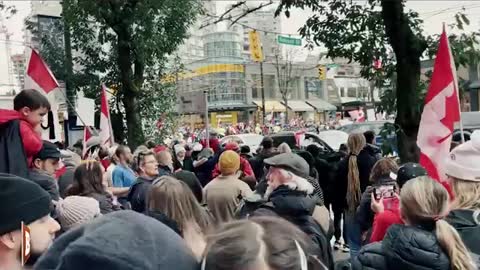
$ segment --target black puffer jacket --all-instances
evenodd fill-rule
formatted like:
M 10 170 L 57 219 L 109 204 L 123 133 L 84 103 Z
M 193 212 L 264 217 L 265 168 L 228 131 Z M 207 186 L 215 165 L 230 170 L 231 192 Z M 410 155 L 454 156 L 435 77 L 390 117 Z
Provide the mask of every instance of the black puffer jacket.
M 457 209 L 459 210 L 452 210 L 447 217 L 446 221 L 455 228 L 460 235 L 463 241 L 466 246 L 471 252 L 480 256 L 480 213 L 474 216 L 475 212 L 470 210 Z
M 392 225 L 387 232 L 387 234 L 382 242 L 373 243 L 363 247 L 357 257 L 352 260 L 352 270 L 429 270 L 433 269 L 438 270 L 450 270 L 450 263 L 449 259 L 440 246 L 434 233 L 420 228 L 402 225 Z

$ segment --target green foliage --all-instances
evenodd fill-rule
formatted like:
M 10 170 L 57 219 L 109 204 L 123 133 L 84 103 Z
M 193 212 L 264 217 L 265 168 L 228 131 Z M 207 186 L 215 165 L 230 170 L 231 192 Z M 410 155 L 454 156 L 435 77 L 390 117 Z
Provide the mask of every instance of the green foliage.
M 76 90 L 83 90 L 87 96 L 94 98 L 99 97 L 99 80 L 109 85 L 115 84 L 119 86 L 118 92 L 113 107 L 117 108 L 116 113 L 125 117 L 115 117 L 119 122 L 114 124 L 128 127 L 121 132 L 127 132 L 128 143 L 133 146 L 143 143 L 143 127 L 149 127 L 156 124 L 151 119 L 158 119 L 161 114 L 172 109 L 170 102 L 162 102 L 152 105 L 153 100 L 158 99 L 162 100 L 174 96 L 169 91 L 160 91 L 156 83 L 162 75 L 168 55 L 175 51 L 187 36 L 187 30 L 195 20 L 196 16 L 201 10 L 200 0 L 108 0 L 104 1 L 90 0 L 63 0 L 63 14 L 67 27 L 71 34 L 73 55 L 75 66 Z M 144 110 L 153 106 L 156 110 Z M 168 97 L 160 95 L 168 92 Z M 152 114 L 147 116 L 146 111 Z
M 175 134 L 177 130 L 179 122 L 179 118 L 176 110 L 176 88 L 174 84 L 162 84 L 158 82 L 154 82 L 145 84 L 144 89 L 139 98 L 140 108 L 140 114 L 142 118 L 142 123 L 146 138 L 153 141 L 158 144 L 162 143 L 168 138 Z M 160 120 L 162 122 L 162 126 L 158 128 L 157 124 Z

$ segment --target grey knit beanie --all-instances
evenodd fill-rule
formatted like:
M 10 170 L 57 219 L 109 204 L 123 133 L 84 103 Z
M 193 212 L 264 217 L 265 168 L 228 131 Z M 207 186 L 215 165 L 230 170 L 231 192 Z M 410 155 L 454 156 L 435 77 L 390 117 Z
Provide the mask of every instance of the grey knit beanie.
M 94 199 L 89 197 L 77 196 L 70 196 L 56 203 L 56 210 L 58 215 L 58 219 L 63 230 L 67 230 L 78 225 L 88 222 L 96 217 L 101 215 L 98 201 Z

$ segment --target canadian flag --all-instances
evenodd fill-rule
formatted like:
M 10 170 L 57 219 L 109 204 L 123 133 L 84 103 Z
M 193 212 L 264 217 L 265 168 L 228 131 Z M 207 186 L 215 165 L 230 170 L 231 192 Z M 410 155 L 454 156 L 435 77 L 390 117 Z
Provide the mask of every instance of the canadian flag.
M 61 129 L 58 117 L 58 105 L 55 99 L 56 89 L 58 89 L 59 85 L 53 74 L 47 65 L 40 56 L 34 49 L 31 49 L 31 53 L 27 67 L 25 79 L 25 89 L 34 89 L 39 91 L 46 96 L 50 103 L 51 109 L 47 118 L 44 122 L 49 124 L 43 124 L 44 130 L 42 134 L 42 138 L 48 140 L 57 141 L 61 141 Z
M 428 91 L 426 96 L 424 109 L 421 118 L 417 141 L 417 144 L 421 151 L 420 159 L 420 163 L 427 171 L 431 177 L 441 182 L 447 178 L 443 170 L 443 163 L 449 152 L 454 124 L 460 120 L 460 110 L 458 92 L 458 86 L 455 67 L 448 40 L 446 33 L 444 29 L 441 35 L 438 49 L 434 65 L 433 73 Z
M 101 105 L 100 126 L 100 130 L 99 135 L 101 139 L 102 145 L 108 147 L 112 146 L 114 142 L 112 126 L 111 125 L 110 113 L 108 100 L 107 95 L 106 86 L 102 84 L 101 101 Z

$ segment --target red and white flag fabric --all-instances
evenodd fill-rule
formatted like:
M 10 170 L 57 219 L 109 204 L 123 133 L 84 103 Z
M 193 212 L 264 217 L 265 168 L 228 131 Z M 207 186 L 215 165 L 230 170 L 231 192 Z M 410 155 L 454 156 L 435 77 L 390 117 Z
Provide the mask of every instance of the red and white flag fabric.
M 109 147 L 113 145 L 114 143 L 113 132 L 111 122 L 109 106 L 107 95 L 106 86 L 102 85 L 101 99 L 101 103 L 100 126 L 100 130 L 99 135 L 101 140 L 101 144 L 104 146 Z
M 444 28 L 440 41 L 434 65 L 433 73 L 426 97 L 425 104 L 421 118 L 417 141 L 417 144 L 421 152 L 420 159 L 420 163 L 427 171 L 430 176 L 439 181 L 445 180 L 446 176 L 443 170 L 443 164 L 449 154 L 451 141 L 455 123 L 460 121 L 460 111 L 458 91 L 458 85 L 456 75 L 455 64 L 451 52 L 448 39 Z
M 25 89 L 33 89 L 38 91 L 45 95 L 49 101 L 51 106 L 50 121 L 48 121 L 47 116 L 43 123 L 48 123 L 48 127 L 42 134 L 43 139 L 55 141 L 61 141 L 61 129 L 58 117 L 58 105 L 55 99 L 55 90 L 58 89 L 59 85 L 56 79 L 48 66 L 34 49 L 32 49 L 27 68 L 25 79 Z
M 50 94 L 54 90 L 59 87 L 59 85 L 53 74 L 47 65 L 36 51 L 32 48 L 31 54 L 27 68 L 26 76 L 25 81 L 26 88 L 33 89 L 40 91 L 46 95 Z
M 21 260 L 22 266 L 24 266 L 29 258 L 31 254 L 31 240 L 30 229 L 22 220 L 21 225 L 22 242 L 21 249 Z
M 357 110 L 353 110 L 348 112 L 352 120 L 354 120 L 356 122 L 365 122 L 365 114 L 363 110 L 361 108 Z
M 87 159 L 86 155 L 87 153 L 87 142 L 93 135 L 93 133 L 90 127 L 89 126 L 85 126 L 84 128 L 83 143 L 83 147 L 82 158 Z

